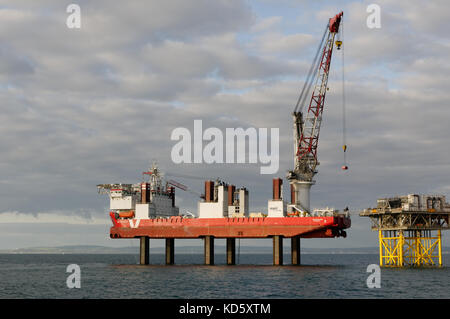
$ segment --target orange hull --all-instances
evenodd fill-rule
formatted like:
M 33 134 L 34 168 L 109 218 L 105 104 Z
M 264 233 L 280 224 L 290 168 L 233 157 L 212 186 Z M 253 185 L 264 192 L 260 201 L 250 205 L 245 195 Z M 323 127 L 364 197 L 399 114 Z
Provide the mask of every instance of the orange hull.
M 191 218 L 173 217 L 166 219 L 116 219 L 115 215 L 112 211 L 110 215 L 114 226 L 110 230 L 110 238 L 133 238 L 145 236 L 151 238 L 199 238 L 207 236 L 213 236 L 216 238 L 266 238 L 278 235 L 285 237 L 319 238 L 346 237 L 345 229 L 351 226 L 350 218 L 343 216 L 321 217 L 291 217 L 269 218 L 265 217 L 235 218 Z

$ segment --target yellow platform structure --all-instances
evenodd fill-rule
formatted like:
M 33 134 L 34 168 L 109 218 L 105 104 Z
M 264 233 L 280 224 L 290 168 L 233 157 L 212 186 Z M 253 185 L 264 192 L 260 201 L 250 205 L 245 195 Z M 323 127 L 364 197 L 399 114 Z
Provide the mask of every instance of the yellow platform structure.
M 397 231 L 387 231 L 379 230 L 379 248 L 380 266 L 385 267 L 396 267 L 411 266 L 415 267 L 432 266 L 437 266 L 442 267 L 442 243 L 441 230 L 437 230 L 437 233 L 434 237 L 431 230 Z
M 412 194 L 405 196 L 378 199 L 377 208 L 369 208 L 362 211 L 359 216 L 371 218 L 373 231 L 378 231 L 379 247 L 379 262 L 381 267 L 442 267 L 442 230 L 450 229 L 450 205 L 445 200 L 445 196 L 439 195 L 421 195 Z

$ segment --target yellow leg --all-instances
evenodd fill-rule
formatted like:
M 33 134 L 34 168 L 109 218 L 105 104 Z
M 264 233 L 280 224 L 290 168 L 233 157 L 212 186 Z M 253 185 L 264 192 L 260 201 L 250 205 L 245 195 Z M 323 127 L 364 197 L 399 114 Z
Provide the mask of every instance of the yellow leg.
M 439 263 L 439 267 L 442 267 L 442 252 L 441 235 L 441 231 L 439 228 L 438 233 L 438 249 Z
M 380 267 L 384 266 L 383 265 L 383 245 L 382 230 L 379 230 L 379 253 L 380 263 Z
M 421 258 L 420 241 L 420 232 L 416 232 L 415 243 L 415 264 L 416 266 L 420 266 L 421 264 Z
M 399 237 L 398 241 L 399 249 L 398 253 L 399 259 L 399 265 L 397 266 L 402 267 L 403 265 L 403 250 L 404 240 L 403 231 L 399 231 Z

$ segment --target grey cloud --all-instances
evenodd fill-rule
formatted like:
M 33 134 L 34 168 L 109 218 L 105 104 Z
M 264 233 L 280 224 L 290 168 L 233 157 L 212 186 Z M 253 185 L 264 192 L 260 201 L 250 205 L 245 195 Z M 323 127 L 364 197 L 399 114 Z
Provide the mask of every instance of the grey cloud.
M 107 2 L 80 2 L 84 21 L 80 32 L 65 28 L 65 7 L 57 1 L 35 2 L 16 1 L 0 11 L 0 26 L 0 41 L 6 44 L 0 52 L 0 106 L 0 148 L 2 152 L 0 163 L 0 211 L 39 212 L 50 211 L 95 216 L 106 210 L 107 198 L 97 195 L 95 184 L 112 182 L 139 182 L 151 159 L 158 159 L 163 170 L 206 177 L 219 176 L 234 184 L 249 187 L 252 210 L 264 210 L 271 195 L 271 176 L 259 175 L 259 165 L 174 165 L 170 158 L 171 147 L 170 134 L 175 127 L 192 128 L 194 119 L 202 119 L 205 127 L 280 127 L 280 169 L 276 176 L 283 177 L 292 164 L 292 111 L 310 63 L 310 48 L 291 43 L 264 49 L 255 37 L 245 44 L 236 32 L 251 32 L 255 14 L 242 2 L 201 2 L 186 9 L 185 2 L 164 2 L 160 7 L 134 2 L 129 6 L 112 5 Z M 445 76 L 449 67 L 445 42 L 436 41 L 431 15 L 427 15 L 429 28 L 418 28 L 413 38 L 404 27 L 398 28 L 405 20 L 414 23 L 415 15 L 407 14 L 398 21 L 396 12 L 389 12 L 390 3 L 383 1 L 386 11 L 382 30 L 371 32 L 365 27 L 365 6 L 351 3 L 345 22 L 346 32 L 347 126 L 349 172 L 339 170 L 342 163 L 340 69 L 340 54 L 334 54 L 319 148 L 319 173 L 312 191 L 312 206 L 363 208 L 375 204 L 377 197 L 398 193 L 448 190 L 448 110 L 449 88 Z M 195 210 L 197 198 L 181 191 L 176 193 L 183 209 Z M 181 180 L 196 190 L 202 191 L 202 182 L 198 180 Z M 269 29 L 258 34 L 263 39 L 274 30 Z M 403 9 L 420 14 L 420 8 L 408 8 Z M 296 57 L 291 49 L 300 51 Z
M 392 13 L 399 22 L 410 30 L 412 38 L 416 36 L 416 35 L 425 33 L 434 37 L 448 40 L 449 35 L 445 30 L 446 26 L 446 22 L 450 16 L 450 9 L 447 2 L 445 0 L 441 0 L 425 2 L 418 0 L 408 1 L 404 0 L 400 1 L 389 1 L 385 0 L 379 2 L 384 14 L 385 13 Z
M 30 74 L 34 72 L 34 69 L 31 62 L 24 56 L 17 55 L 17 53 L 9 51 L 4 48 L 0 48 L 0 76 L 6 80 L 9 76 L 17 76 Z

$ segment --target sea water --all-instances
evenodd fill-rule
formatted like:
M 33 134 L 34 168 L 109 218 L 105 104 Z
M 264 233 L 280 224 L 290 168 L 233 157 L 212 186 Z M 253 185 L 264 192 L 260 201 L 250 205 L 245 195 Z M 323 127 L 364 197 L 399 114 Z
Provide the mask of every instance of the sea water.
M 443 255 L 444 268 L 381 268 L 381 288 L 368 288 L 367 279 L 371 274 L 367 272 L 368 265 L 378 263 L 378 254 L 302 254 L 300 266 L 289 266 L 289 254 L 284 254 L 284 266 L 273 266 L 271 254 L 240 254 L 238 265 L 226 266 L 225 254 L 216 254 L 214 266 L 204 266 L 202 254 L 176 254 L 175 265 L 165 266 L 163 254 L 151 254 L 149 266 L 138 265 L 139 255 L 124 254 L 0 254 L 0 298 L 99 298 L 103 299 L 116 298 L 172 298 L 195 299 L 200 298 L 217 299 L 240 298 L 286 298 L 290 299 L 309 298 L 450 298 L 450 255 Z M 80 288 L 68 288 L 67 279 L 71 274 L 66 271 L 69 264 L 77 264 L 80 268 Z

